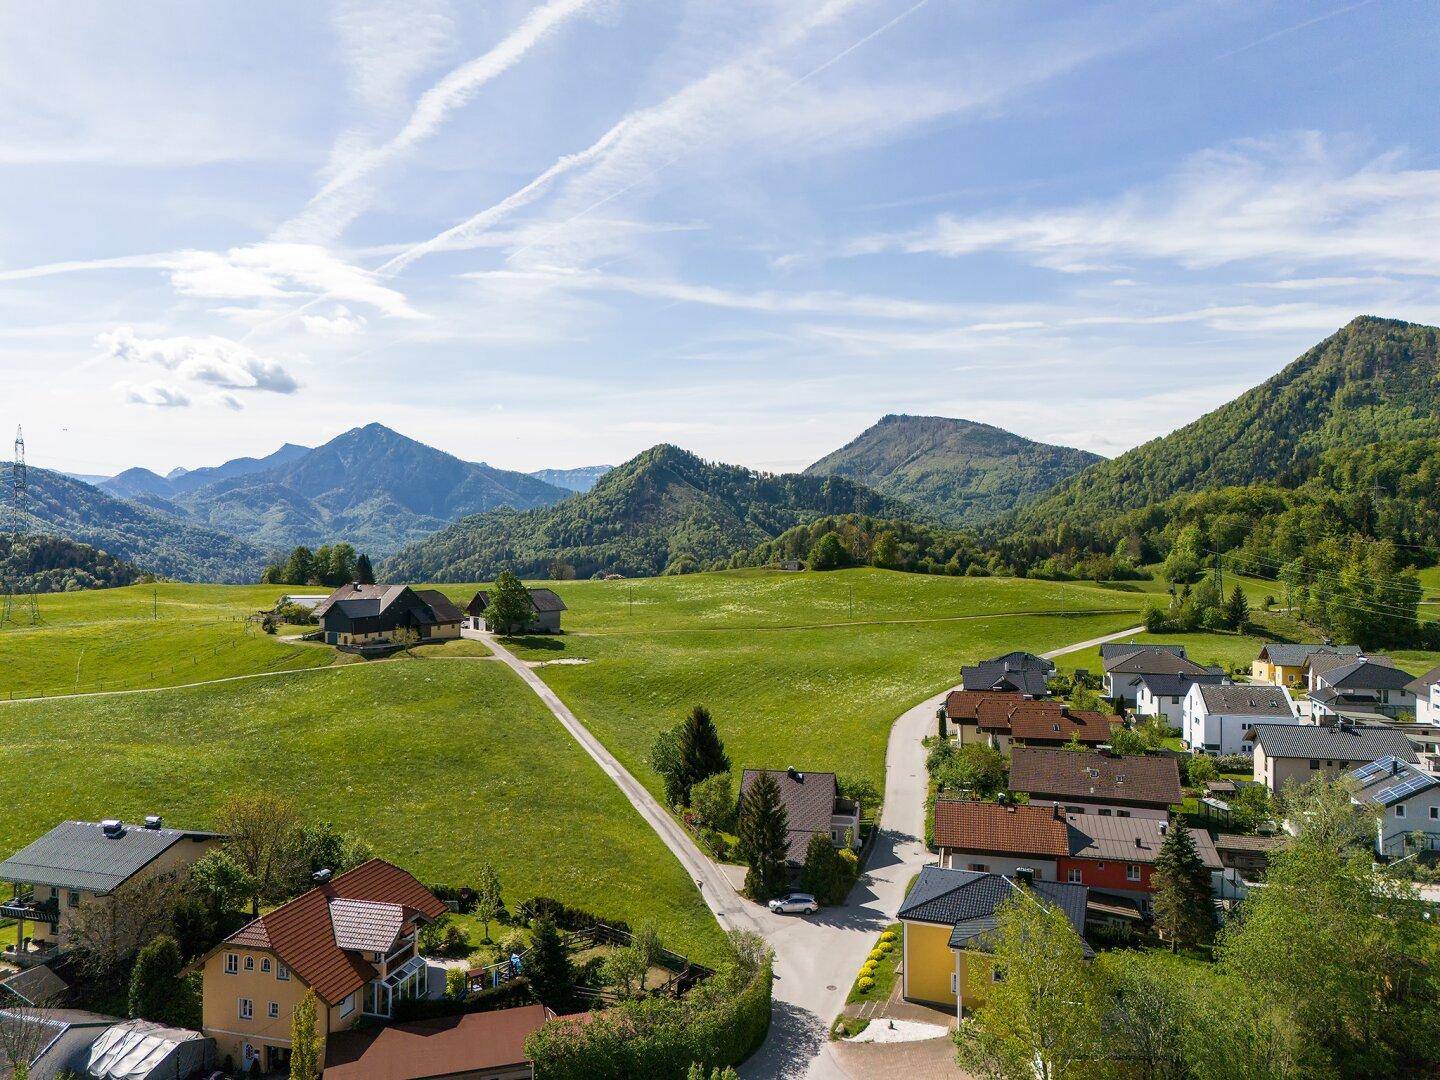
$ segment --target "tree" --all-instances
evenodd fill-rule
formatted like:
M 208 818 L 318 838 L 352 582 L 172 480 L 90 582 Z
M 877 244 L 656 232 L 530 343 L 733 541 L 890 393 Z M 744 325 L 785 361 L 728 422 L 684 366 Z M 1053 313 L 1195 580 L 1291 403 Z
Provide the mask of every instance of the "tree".
M 321 1074 L 322 1044 L 317 1025 L 317 999 L 313 990 L 307 989 L 292 1009 L 290 1037 L 291 1041 L 290 1080 L 318 1080 Z
M 856 862 L 852 853 L 837 851 L 828 834 L 815 833 L 807 846 L 806 858 L 802 871 L 802 886 L 822 904 L 832 905 L 844 903 L 855 878 Z
M 900 554 L 898 538 L 893 530 L 887 529 L 876 536 L 871 551 L 871 564 L 877 567 L 892 569 L 898 567 L 900 560 Z
M 844 546 L 841 536 L 836 532 L 832 531 L 826 533 L 818 539 L 810 550 L 807 562 L 808 568 L 813 571 L 822 571 L 842 568 L 849 565 L 850 557 Z
M 4 1011 L 0 1013 L 0 1068 L 10 1067 L 9 1080 L 27 1080 L 31 1064 L 56 1036 L 54 1021 L 49 1015 L 50 1001 L 45 1000 L 31 1006 L 18 998 L 12 998 L 7 994 Z
M 255 883 L 239 861 L 222 848 L 210 851 L 190 867 L 189 882 L 192 893 L 205 907 L 213 924 L 219 926 L 228 914 L 240 908 L 245 900 L 255 895 Z
M 354 578 L 355 582 L 359 584 L 375 584 L 373 568 L 368 554 L 361 553 L 356 560 Z
M 554 922 L 546 916 L 535 920 L 532 926 L 532 947 L 526 958 L 525 971 L 538 998 L 545 1004 L 558 1011 L 569 1003 L 573 990 L 574 976 L 569 957 Z
M 728 1066 L 709 1069 L 701 1062 L 693 1062 L 688 1071 L 686 1080 L 739 1080 L 739 1075 L 733 1067 Z
M 1196 755 L 1189 758 L 1186 768 L 1186 773 L 1189 784 L 1194 787 L 1199 788 L 1219 777 L 1218 768 L 1213 758 L 1206 755 Z
M 1262 783 L 1241 783 L 1234 794 L 1227 800 L 1231 810 L 1229 821 L 1231 826 L 1243 832 L 1252 833 L 1258 830 L 1271 816 L 1271 810 L 1269 792 Z
M 605 956 L 600 966 L 600 974 L 606 984 L 617 987 L 624 998 L 633 998 L 638 990 L 643 992 L 647 966 L 645 958 L 633 945 L 613 949 Z
M 342 832 L 330 821 L 302 824 L 296 838 L 297 877 L 293 887 L 294 891 L 301 891 L 308 886 L 314 874 L 321 870 L 329 870 L 334 874 L 340 874 L 373 858 L 373 849 L 366 841 Z
M 991 798 L 1005 789 L 1007 777 L 1006 759 L 999 751 L 983 744 L 972 743 L 956 747 L 951 744 L 939 744 L 930 752 L 935 761 L 930 770 L 939 788 L 947 792 L 965 792 L 979 798 Z
M 1156 859 L 1153 877 L 1154 888 L 1153 907 L 1154 922 L 1159 932 L 1170 940 L 1172 947 L 1211 943 L 1214 937 L 1215 919 L 1211 893 L 1210 873 L 1205 867 L 1189 829 L 1181 824 L 1170 827 Z
M 184 875 L 153 874 L 133 880 L 111 894 L 95 897 L 71 911 L 68 929 L 71 952 L 82 974 L 92 982 L 109 982 L 124 974 L 124 969 L 146 943 L 158 935 L 172 932 L 176 904 L 185 896 Z
M 1192 523 L 1182 528 L 1171 547 L 1162 567 L 1162 575 L 1168 581 L 1175 584 L 1185 584 L 1193 582 L 1200 572 L 1203 560 L 1203 538 L 1199 525 Z
M 283 798 L 266 793 L 233 796 L 221 805 L 217 818 L 218 829 L 230 838 L 226 851 L 239 862 L 251 882 L 251 914 L 258 917 L 261 900 L 279 900 L 288 898 L 285 894 L 296 878 L 302 856 L 300 842 L 302 821 L 293 804 Z
M 847 774 L 837 776 L 837 792 L 840 797 L 855 802 L 862 813 L 867 809 L 877 814 L 883 800 L 880 792 L 873 780 L 865 776 Z
M 984 1005 L 955 1032 L 960 1064 L 982 1076 L 999 1080 L 1060 1080 L 1077 1074 L 1099 1049 L 1098 1009 L 1093 976 L 1087 968 L 1082 940 L 1064 914 L 1022 887 L 996 909 L 997 925 L 991 936 L 993 963 L 999 977 L 992 981 L 986 964 L 970 964 L 971 980 L 984 980 Z
M 685 778 L 681 763 L 680 742 L 680 724 L 662 731 L 652 743 L 648 759 L 650 766 L 664 779 L 667 803 L 672 806 L 681 806 L 686 793 Z
M 308 548 L 302 545 L 296 547 L 290 554 L 283 568 L 284 583 L 296 585 L 309 584 L 314 574 L 313 552 Z
M 491 592 L 485 614 L 487 625 L 492 631 L 506 636 L 525 629 L 531 621 L 533 608 L 529 593 L 517 576 L 507 570 L 500 573 Z
M 708 709 L 697 704 L 682 724 L 679 733 L 679 755 L 684 787 L 682 803 L 688 806 L 692 786 L 712 775 L 729 772 L 731 765 Z
M 746 890 L 752 899 L 763 902 L 784 889 L 788 880 L 786 861 L 787 850 L 788 814 L 782 802 L 778 785 L 769 773 L 761 772 L 740 801 L 737 829 L 737 852 L 748 867 L 745 883 Z
M 1110 748 L 1114 753 L 1124 755 L 1143 755 L 1151 748 L 1145 737 L 1135 730 L 1123 727 L 1118 727 L 1113 730 L 1110 737 Z
M 419 632 L 411 627 L 399 627 L 391 633 L 390 642 L 409 657 L 413 655 L 411 651 L 421 640 Z
M 499 917 L 504 908 L 501 884 L 493 865 L 487 860 L 482 860 L 477 869 L 474 889 L 475 895 L 473 914 L 483 922 L 486 943 L 490 941 L 490 923 Z
M 163 934 L 154 938 L 139 951 L 131 974 L 127 1003 L 127 1016 L 132 1019 L 141 1019 L 174 1026 L 183 1026 L 190 1021 L 193 1010 L 193 992 L 180 980 L 184 963 L 179 947 L 172 937 Z
M 1224 606 L 1224 616 L 1225 622 L 1229 629 L 1242 632 L 1248 624 L 1250 611 L 1247 599 L 1240 585 L 1236 584 Z
M 691 789 L 691 806 L 702 827 L 718 830 L 726 830 L 733 822 L 736 811 L 736 801 L 730 773 L 724 772 L 709 776 Z
M 645 988 L 649 969 L 659 965 L 664 955 L 664 948 L 656 923 L 651 919 L 646 919 L 637 926 L 632 935 L 631 946 L 643 960 L 641 980 L 641 989 Z

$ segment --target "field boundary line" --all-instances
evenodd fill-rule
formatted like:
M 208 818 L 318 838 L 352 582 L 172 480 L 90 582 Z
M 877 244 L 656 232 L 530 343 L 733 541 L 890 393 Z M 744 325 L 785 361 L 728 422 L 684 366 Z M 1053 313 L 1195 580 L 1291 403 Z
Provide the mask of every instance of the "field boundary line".
M 1002 618 L 1037 616 L 1053 617 L 1062 616 L 1090 617 L 1094 616 L 1131 614 L 1141 609 L 1120 608 L 1112 609 L 1033 610 L 999 612 L 958 616 L 940 616 L 914 619 L 868 620 L 796 624 L 642 628 L 610 631 L 566 631 L 564 637 L 617 637 L 669 633 L 777 632 L 782 631 L 902 625 L 921 625 Z

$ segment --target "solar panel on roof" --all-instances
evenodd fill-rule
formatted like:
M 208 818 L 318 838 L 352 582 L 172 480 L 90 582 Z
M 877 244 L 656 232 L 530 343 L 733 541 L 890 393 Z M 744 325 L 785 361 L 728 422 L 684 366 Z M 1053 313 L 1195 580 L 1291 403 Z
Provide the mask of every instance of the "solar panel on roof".
M 1355 771 L 1353 775 L 1363 786 L 1382 775 L 1392 774 L 1399 763 L 1398 759 L 1393 756 L 1386 756 L 1363 766 Z
M 1407 777 L 1398 783 L 1387 787 L 1377 792 L 1375 798 L 1379 801 L 1389 804 L 1399 801 L 1431 786 L 1432 778 L 1425 774 L 1417 773 Z

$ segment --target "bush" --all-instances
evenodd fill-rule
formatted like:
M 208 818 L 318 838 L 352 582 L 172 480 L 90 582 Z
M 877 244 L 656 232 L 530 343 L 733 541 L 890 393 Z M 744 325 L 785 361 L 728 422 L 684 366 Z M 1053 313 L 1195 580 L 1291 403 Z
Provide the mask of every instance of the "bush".
M 870 961 L 877 962 L 884 957 L 884 952 L 877 946 L 868 954 L 868 958 Z
M 470 914 L 475 906 L 476 894 L 470 886 L 456 886 L 444 884 L 429 884 L 428 889 L 440 900 L 449 903 L 455 903 L 459 914 Z
M 733 824 L 736 808 L 736 797 L 730 775 L 727 771 L 711 775 L 695 784 L 690 791 L 690 805 L 701 825 L 710 830 L 722 830 L 730 828 Z
M 539 918 L 548 918 L 557 928 L 571 932 L 586 929 L 600 923 L 628 933 L 632 928 L 624 921 L 603 917 L 584 909 L 572 907 L 551 897 L 535 896 L 522 902 L 515 911 L 515 920 L 519 925 L 529 927 Z
M 396 1023 L 504 1009 L 531 1003 L 535 1000 L 528 978 L 521 976 L 496 986 L 482 989 L 468 994 L 462 999 L 445 998 L 437 999 L 409 999 L 395 1002 L 393 1019 Z
M 883 942 L 894 942 L 897 938 L 896 932 L 892 930 L 887 930 L 881 934 L 880 940 Z
M 868 976 L 862 976 L 857 982 L 857 987 L 862 993 L 870 991 L 875 985 L 874 979 Z
M 439 919 L 420 928 L 420 952 L 425 955 L 452 957 L 467 956 L 471 950 L 471 943 L 465 930 L 443 916 Z

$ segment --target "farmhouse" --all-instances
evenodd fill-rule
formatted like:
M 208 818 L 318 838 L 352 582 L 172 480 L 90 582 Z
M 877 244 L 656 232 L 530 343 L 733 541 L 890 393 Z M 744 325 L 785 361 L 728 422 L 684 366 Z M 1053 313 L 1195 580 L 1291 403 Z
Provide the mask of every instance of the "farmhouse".
M 119 915 L 146 884 L 181 873 L 224 839 L 214 833 L 164 828 L 160 817 L 151 816 L 141 825 L 129 825 L 113 819 L 100 822 L 65 821 L 0 864 L 0 881 L 12 884 L 13 897 L 0 906 L 0 918 L 15 919 L 15 940 L 0 957 L 21 966 L 49 962 L 74 943 L 81 926 L 114 925 L 121 934 L 132 921 Z
M 1132 708 L 1137 704 L 1141 675 L 1185 675 L 1196 676 L 1219 674 L 1188 659 L 1184 645 L 1172 644 L 1152 644 L 1148 645 L 1109 643 L 1101 646 L 1102 665 L 1104 672 L 1103 695 Z
M 1048 678 L 1056 670 L 1053 662 L 1027 652 L 1016 651 L 962 669 L 962 686 L 969 691 L 988 691 L 1017 692 L 1033 698 L 1043 698 L 1048 692 Z
M 1251 729 L 1245 739 L 1254 745 L 1253 778 L 1277 794 L 1289 784 L 1302 784 L 1318 776 L 1334 778 L 1361 765 L 1392 756 L 1410 762 L 1418 760 L 1405 733 L 1384 727 L 1355 725 L 1343 720 L 1334 726 L 1260 724 Z
M 1286 688 L 1257 684 L 1235 684 L 1209 685 L 1197 683 L 1188 691 L 1182 707 L 1182 737 L 1186 747 L 1194 753 L 1235 754 L 1248 750 L 1244 742 L 1245 733 L 1258 724 L 1297 724 L 1301 722 Z
M 1257 658 L 1252 664 L 1251 674 L 1254 681 L 1295 689 L 1305 688 L 1307 684 L 1307 666 L 1313 657 L 1322 654 L 1343 658 L 1352 658 L 1361 655 L 1360 647 L 1351 645 L 1267 643 L 1261 649 Z
M 373 859 L 328 881 L 323 871 L 315 888 L 243 926 L 208 954 L 200 964 L 203 975 L 203 1031 L 215 1039 L 220 1058 L 230 1057 L 239 1067 L 278 1071 L 289 1066 L 291 1012 L 307 988 L 318 998 L 317 1031 L 324 1037 L 352 1028 L 363 1018 L 389 1018 L 395 1002 L 424 995 L 428 970 L 417 950 L 417 928 L 447 911 L 444 904 L 410 874 L 383 860 Z
M 431 589 L 417 590 L 405 585 L 364 585 L 352 583 L 338 588 L 313 609 L 326 642 L 335 646 L 361 648 L 386 648 L 394 644 L 399 634 L 411 630 L 421 642 L 459 638 L 463 615 L 442 592 Z
M 984 1002 L 986 986 L 1004 976 L 996 971 L 988 939 L 995 926 L 995 910 L 1020 889 L 1029 889 L 1035 898 L 1061 910 L 1083 940 L 1088 889 L 1084 886 L 1045 881 L 1023 870 L 1011 875 L 956 870 L 929 864 L 923 868 L 897 914 L 904 927 L 902 970 L 904 999 L 954 1008 L 961 1017 Z
M 835 773 L 802 772 L 792 767 L 785 770 L 744 769 L 739 792 L 742 799 L 761 775 L 768 775 L 777 785 L 788 819 L 787 846 L 787 862 L 793 869 L 803 866 L 808 846 L 814 835 L 825 835 L 838 848 L 848 841 L 857 847 L 860 842 L 860 808 L 859 803 L 839 796 Z
M 1356 786 L 1353 798 L 1357 804 L 1377 810 L 1375 851 L 1382 856 L 1397 856 L 1406 853 L 1407 838 L 1420 833 L 1428 847 L 1440 846 L 1440 777 L 1424 772 L 1409 762 L 1397 757 L 1387 757 L 1360 767 L 1348 774 Z
M 567 608 L 562 599 L 549 588 L 527 589 L 532 611 L 528 624 L 523 627 L 508 628 L 513 631 L 558 633 L 561 629 L 561 615 Z M 477 592 L 466 607 L 469 628 L 479 630 L 496 628 L 489 626 L 485 612 L 490 603 L 489 592 L 482 590 Z
M 1167 755 L 1117 755 L 1108 751 L 1092 752 L 1016 746 L 1011 753 L 1009 790 L 1026 794 L 1031 805 L 1062 806 L 1067 813 L 1123 817 L 1146 817 L 1167 821 L 1170 807 L 1183 801 L 1177 759 Z

